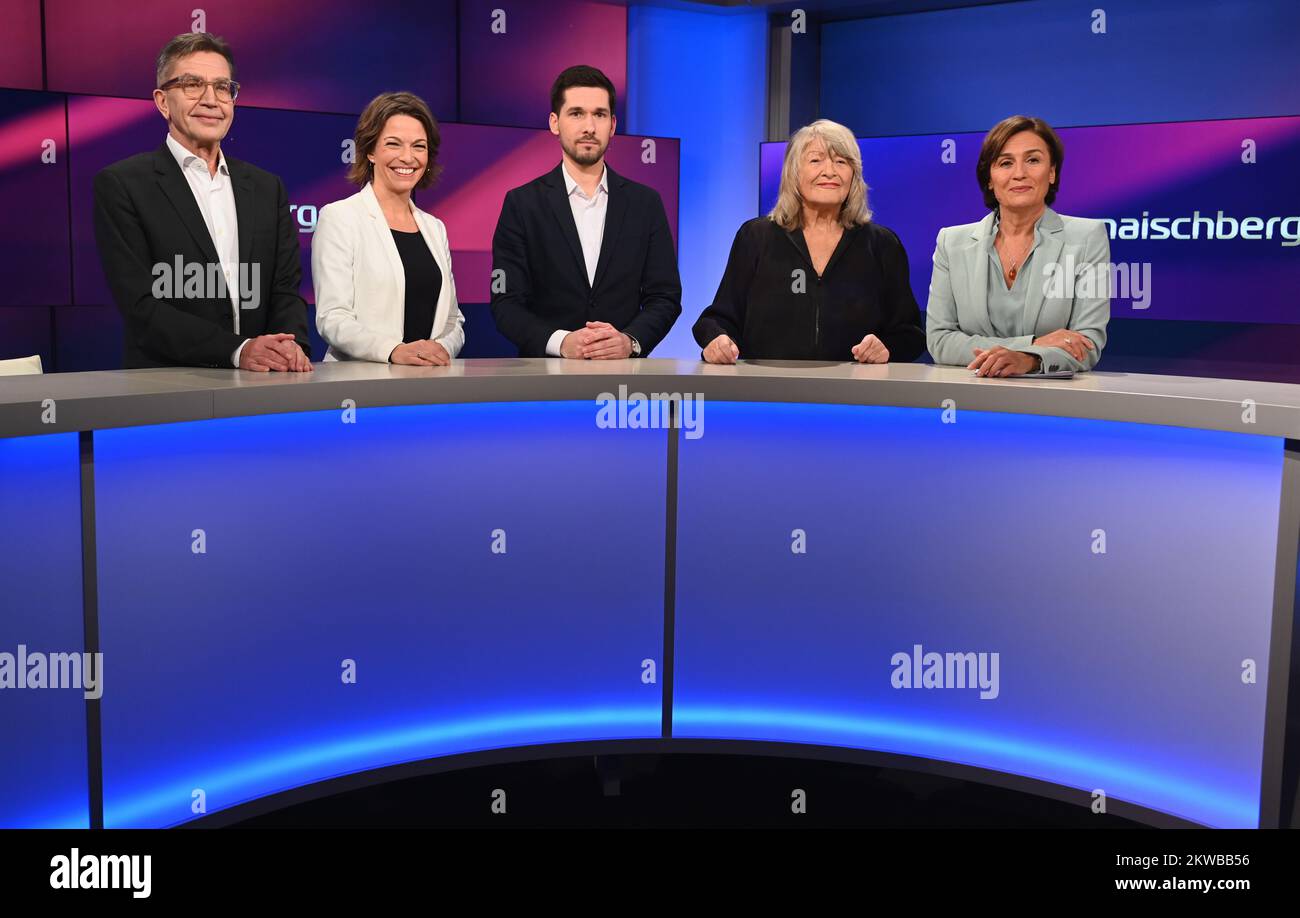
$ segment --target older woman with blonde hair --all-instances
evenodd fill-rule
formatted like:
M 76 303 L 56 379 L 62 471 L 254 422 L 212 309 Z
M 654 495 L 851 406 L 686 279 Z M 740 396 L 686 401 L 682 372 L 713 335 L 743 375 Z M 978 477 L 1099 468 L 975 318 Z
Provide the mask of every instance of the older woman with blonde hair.
M 707 363 L 728 364 L 740 359 L 803 359 L 879 363 L 914 361 L 926 348 L 918 307 L 910 287 L 906 254 L 897 234 L 871 220 L 859 148 L 849 129 L 832 121 L 818 120 L 794 133 L 786 150 L 777 202 L 770 214 L 745 222 L 737 232 L 717 295 L 692 328 Z

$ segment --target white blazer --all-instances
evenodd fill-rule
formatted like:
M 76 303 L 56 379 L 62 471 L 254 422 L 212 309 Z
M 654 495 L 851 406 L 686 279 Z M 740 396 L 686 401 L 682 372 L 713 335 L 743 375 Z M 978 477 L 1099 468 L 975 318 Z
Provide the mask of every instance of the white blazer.
M 403 343 L 404 321 L 405 273 L 398 249 L 370 183 L 359 192 L 345 199 L 328 204 L 320 210 L 312 243 L 312 268 L 316 305 L 316 327 L 328 346 L 324 361 L 363 360 L 386 363 L 393 349 Z M 459 309 L 455 293 L 448 239 L 443 222 L 411 204 L 415 221 L 443 276 L 430 336 L 455 359 L 464 344 L 464 317 Z

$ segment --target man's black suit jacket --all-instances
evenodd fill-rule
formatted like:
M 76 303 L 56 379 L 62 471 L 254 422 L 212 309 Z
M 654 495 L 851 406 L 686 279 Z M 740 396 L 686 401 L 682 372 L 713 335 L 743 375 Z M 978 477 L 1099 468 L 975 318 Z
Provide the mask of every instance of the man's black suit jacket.
M 291 333 L 310 358 L 306 306 L 298 291 L 301 275 L 297 227 L 290 214 L 284 185 L 277 176 L 237 159 L 226 157 L 236 205 L 239 265 L 257 265 L 255 309 L 241 303 L 239 335 L 234 332 L 231 301 L 205 286 L 201 296 L 184 297 L 182 288 L 169 291 L 180 295 L 155 298 L 155 265 L 166 265 L 173 275 L 178 255 L 183 265 L 200 264 L 207 278 L 210 265 L 221 265 L 203 217 L 178 163 L 165 143 L 159 149 L 123 160 L 101 170 L 94 179 L 94 225 L 99 254 L 111 292 L 125 319 L 125 368 L 189 365 L 232 368 L 231 356 L 243 340 L 264 334 Z
M 590 283 L 561 167 L 507 193 L 493 239 L 493 277 L 491 307 L 498 329 L 527 357 L 545 357 L 547 340 L 559 329 L 571 331 L 582 329 L 587 321 L 604 321 L 639 341 L 644 357 L 663 339 L 681 312 L 681 288 L 674 245 L 662 200 L 655 190 L 617 174 L 607 166 L 608 201 L 601 247 L 594 283 Z

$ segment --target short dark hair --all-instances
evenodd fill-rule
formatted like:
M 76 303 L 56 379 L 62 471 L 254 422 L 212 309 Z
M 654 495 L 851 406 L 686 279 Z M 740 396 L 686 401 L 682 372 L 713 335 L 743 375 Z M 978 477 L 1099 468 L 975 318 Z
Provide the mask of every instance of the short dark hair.
M 564 103 L 565 93 L 570 87 L 591 87 L 604 89 L 608 92 L 610 113 L 614 113 L 616 105 L 616 95 L 614 86 L 607 76 L 598 69 L 587 65 L 576 65 L 565 69 L 556 77 L 551 90 L 551 112 L 558 115 Z
M 1024 115 L 1015 115 L 1002 120 L 990 130 L 984 139 L 977 163 L 977 178 L 986 206 L 991 210 L 998 210 L 998 202 L 990 185 L 992 164 L 1013 135 L 1027 130 L 1036 133 L 1047 146 L 1051 164 L 1055 169 L 1055 178 L 1045 197 L 1045 204 L 1050 205 L 1054 202 L 1060 185 L 1064 153 L 1064 146 L 1056 132 L 1042 119 Z
M 429 163 L 426 171 L 416 182 L 415 189 L 425 189 L 434 182 L 443 168 L 436 163 L 440 142 L 440 133 L 436 120 L 424 100 L 411 92 L 386 92 L 374 98 L 359 117 L 354 136 L 354 160 L 349 168 L 347 178 L 353 183 L 362 187 L 373 178 L 373 167 L 367 157 L 374 149 L 387 121 L 395 115 L 408 115 L 423 124 L 428 143 Z
M 167 42 L 159 54 L 156 63 L 156 86 L 161 86 L 171 66 L 176 60 L 194 53 L 207 51 L 220 54 L 228 61 L 232 80 L 235 75 L 235 65 L 230 45 L 223 39 L 207 32 L 195 33 L 181 33 Z

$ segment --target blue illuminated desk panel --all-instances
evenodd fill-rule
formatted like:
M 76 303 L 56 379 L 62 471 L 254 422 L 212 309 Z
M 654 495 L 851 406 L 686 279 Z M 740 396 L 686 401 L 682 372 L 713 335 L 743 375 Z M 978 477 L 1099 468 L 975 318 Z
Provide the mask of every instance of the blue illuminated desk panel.
M 682 361 L 491 360 L 431 369 L 331 363 L 304 377 L 183 369 L 0 378 L 0 826 L 161 826 L 220 823 L 336 790 L 413 773 L 582 750 L 745 751 L 830 757 L 929 770 L 1020 788 L 1162 825 L 1269 826 L 1278 824 L 1300 513 L 1297 486 L 1300 386 L 1101 373 L 1063 381 L 982 381 L 954 368 L 773 363 L 715 367 Z M 32 684 L 41 658 L 102 652 L 99 692 Z

